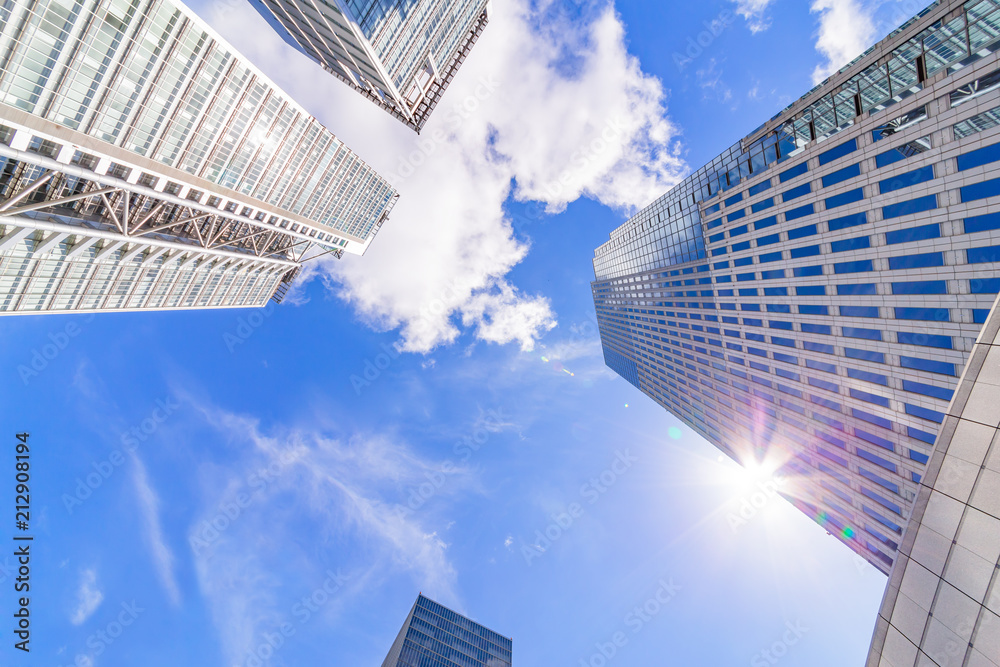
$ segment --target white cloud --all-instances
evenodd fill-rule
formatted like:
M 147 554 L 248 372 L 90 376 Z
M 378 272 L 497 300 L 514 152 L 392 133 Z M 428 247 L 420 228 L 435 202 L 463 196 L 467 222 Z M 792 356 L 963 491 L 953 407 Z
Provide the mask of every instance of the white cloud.
M 732 92 L 728 85 L 723 81 L 722 76 L 723 72 L 715 58 L 711 58 L 705 68 L 697 70 L 696 73 L 698 84 L 705 92 L 706 97 L 710 95 L 720 102 L 729 102 L 732 98 Z
M 70 620 L 73 625 L 81 625 L 94 613 L 104 599 L 103 593 L 97 586 L 97 578 L 96 571 L 92 569 L 86 569 L 81 572 L 81 580 L 77 595 L 77 604 L 70 616 Z
M 752 33 L 758 33 L 766 30 L 770 27 L 771 19 L 767 14 L 767 10 L 774 0 L 733 0 L 736 5 L 736 12 L 746 20 Z
M 876 40 L 877 33 L 873 17 L 873 8 L 862 5 L 858 0 L 815 0 L 811 6 L 811 12 L 819 14 L 819 27 L 816 48 L 826 60 L 815 68 L 812 75 L 813 83 L 820 83 L 863 52 Z
M 390 433 L 342 438 L 331 437 L 323 424 L 263 433 L 254 419 L 206 408 L 203 412 L 213 427 L 244 454 L 239 460 L 215 467 L 208 461 L 202 468 L 203 510 L 188 531 L 200 589 L 206 599 L 230 663 L 243 663 L 264 634 L 295 618 L 291 606 L 322 583 L 328 569 L 348 576 L 346 586 L 325 603 L 320 616 L 331 618 L 352 595 L 362 595 L 383 578 L 404 573 L 445 603 L 457 601 L 457 574 L 448 557 L 448 545 L 437 532 L 447 530 L 447 520 L 437 521 L 442 498 L 479 489 L 476 476 L 456 462 L 451 465 L 421 457 Z M 434 490 L 414 511 L 407 504 L 415 489 L 430 483 Z M 309 547 L 300 547 L 302 530 L 310 531 Z M 242 493 L 245 500 L 238 507 L 234 500 Z
M 176 605 L 180 604 L 180 593 L 174 574 L 174 557 L 165 539 L 159 517 L 159 498 L 151 485 L 144 463 L 133 453 L 133 480 L 139 508 L 143 521 L 147 541 L 158 576 L 172 604 Z
M 626 211 L 645 204 L 677 182 L 686 168 L 679 156 L 675 129 L 666 116 L 664 91 L 659 80 L 642 73 L 638 60 L 627 53 L 623 25 L 611 4 L 585 18 L 561 16 L 553 4 L 510 0 L 494 4 L 490 24 L 419 137 L 283 45 L 250 9 L 217 5 L 209 20 L 254 61 L 270 67 L 268 73 L 343 138 L 349 146 L 391 180 L 401 193 L 400 201 L 364 257 L 325 261 L 308 275 L 325 275 L 329 286 L 355 309 L 365 323 L 380 330 L 399 330 L 403 350 L 425 352 L 454 341 L 466 330 L 479 340 L 502 344 L 514 341 L 527 350 L 557 319 L 545 295 L 524 293 L 507 279 L 508 272 L 526 257 L 529 245 L 515 237 L 502 205 L 510 198 L 541 201 L 550 214 L 583 196 Z

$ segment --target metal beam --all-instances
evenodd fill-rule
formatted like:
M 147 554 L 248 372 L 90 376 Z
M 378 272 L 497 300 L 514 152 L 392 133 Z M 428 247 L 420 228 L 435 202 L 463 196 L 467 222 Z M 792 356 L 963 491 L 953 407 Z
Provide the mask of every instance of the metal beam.
M 67 253 L 66 258 L 67 260 L 82 252 L 93 245 L 100 239 L 96 237 L 85 237 L 80 239 L 79 239 Z
M 5 251 L 32 233 L 35 230 L 28 228 L 20 228 L 22 229 L 17 229 L 0 239 L 0 252 Z
M 32 204 L 4 211 L 4 215 L 18 215 L 27 212 L 53 207 L 99 195 L 103 197 L 107 194 L 117 190 L 114 188 L 104 188 L 90 192 Z
M 52 170 L 48 172 L 34 181 L 24 189 L 13 197 L 0 204 L 0 213 L 15 205 L 52 179 L 55 174 Z
M 48 251 L 70 235 L 67 233 L 53 233 L 49 238 L 39 243 L 33 250 L 33 254 L 36 256 Z

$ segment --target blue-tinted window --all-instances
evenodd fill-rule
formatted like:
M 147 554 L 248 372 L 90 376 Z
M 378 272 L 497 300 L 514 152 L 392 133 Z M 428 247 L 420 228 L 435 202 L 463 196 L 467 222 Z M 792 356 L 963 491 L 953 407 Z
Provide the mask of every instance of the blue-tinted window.
M 737 273 L 736 278 L 738 282 L 751 281 L 755 279 L 755 273 L 743 273 L 738 275 Z
M 807 182 L 781 193 L 783 202 L 788 202 L 805 195 L 811 193 L 811 184 Z
M 828 451 L 822 447 L 818 447 L 817 452 L 822 456 L 846 468 L 848 465 L 846 459 L 833 453 Z
M 760 304 L 743 303 L 741 306 L 741 311 L 753 311 L 760 312 Z
M 786 330 L 790 331 L 794 330 L 791 322 L 770 320 L 769 323 L 770 328 L 777 329 Z
M 873 271 L 873 264 L 872 260 L 855 260 L 857 261 L 843 262 L 834 264 L 834 272 L 837 274 L 843 274 Z
M 748 196 L 753 196 L 760 193 L 765 191 L 771 187 L 771 183 L 769 179 L 767 179 L 759 183 L 748 188 Z
M 758 231 L 768 228 L 777 224 L 777 216 L 773 215 L 768 217 L 760 219 L 754 222 L 754 229 Z
M 807 377 L 808 385 L 836 393 L 839 393 L 839 386 L 835 383 L 820 379 L 811 377 Z
M 732 228 L 729 232 L 730 237 L 734 237 L 748 233 L 749 229 L 748 225 L 743 225 L 736 227 Z
M 928 281 L 896 282 L 892 283 L 892 293 L 898 295 L 925 295 L 932 294 L 934 295 L 947 294 L 947 281 Z
M 955 364 L 905 356 L 900 356 L 900 366 L 906 368 L 951 376 L 955 376 Z
M 788 347 L 795 347 L 795 343 L 793 339 L 784 338 L 772 336 L 771 340 L 773 344 L 782 345 Z
M 852 139 L 819 154 L 819 163 L 821 166 L 840 158 L 853 152 L 857 149 L 857 143 L 856 139 Z
M 715 243 L 721 241 L 725 239 L 725 232 L 709 236 L 709 243 Z
M 720 218 L 707 222 L 707 228 L 710 230 L 719 226 L 721 226 L 722 222 L 722 218 Z
M 835 411 L 840 411 L 842 407 L 839 403 L 833 401 L 822 397 L 810 394 L 809 397 L 810 402 L 823 406 Z
M 712 214 L 720 211 L 721 206 L 718 202 L 717 204 L 711 206 L 705 209 L 704 214 L 705 216 L 709 216 Z
M 840 306 L 840 314 L 845 317 L 878 317 L 878 306 Z
M 845 240 L 833 241 L 831 244 L 831 248 L 833 253 L 869 248 L 871 245 L 870 237 L 866 236 L 844 239 Z
M 897 468 L 895 464 L 881 457 L 861 448 L 857 448 L 856 451 L 858 456 L 874 464 L 891 471 L 896 472 Z
M 872 434 L 860 429 L 855 428 L 855 435 L 868 442 L 876 445 L 890 451 L 894 451 L 894 446 L 892 442 L 882 437 Z
M 780 361 L 791 364 L 796 364 L 797 366 L 798 360 L 796 357 L 790 355 L 774 352 L 773 356 L 776 361 Z
M 892 257 L 889 258 L 889 269 L 896 270 L 934 267 L 943 266 L 943 252 L 933 252 L 920 254 Z
M 898 148 L 894 148 L 876 155 L 876 167 L 881 168 L 903 160 L 910 156 L 906 154 Z
M 821 422 L 839 430 L 844 431 L 844 424 L 840 421 L 826 416 L 817 412 L 813 414 L 813 418 Z
M 819 276 L 823 275 L 823 270 L 821 265 L 815 266 L 799 267 L 792 270 L 795 277 L 806 277 Z
M 721 247 L 721 248 L 712 249 L 711 254 L 713 257 L 726 254 L 729 250 L 725 247 Z
M 842 332 L 844 336 L 854 338 L 881 341 L 882 339 L 882 332 L 878 330 L 864 328 L 848 327 L 842 327 Z
M 767 312 L 778 313 L 784 313 L 786 314 L 791 312 L 791 306 L 787 304 L 767 304 L 766 308 Z
M 1000 278 L 977 278 L 979 277 L 970 279 L 970 292 L 974 294 L 995 294 L 1000 293 Z
M 832 219 L 828 223 L 828 227 L 830 231 L 838 231 L 842 229 L 858 226 L 867 223 L 867 212 L 858 213 Z
M 927 464 L 929 460 L 929 456 L 923 453 L 913 449 L 909 449 L 909 458 L 913 460 L 923 464 Z
M 948 309 L 942 308 L 905 308 L 895 307 L 895 318 L 903 320 L 938 321 L 943 322 L 950 321 L 950 313 Z
M 814 207 L 812 203 L 793 209 L 789 210 L 785 212 L 785 221 L 792 221 L 811 214 L 814 212 Z
M 999 160 L 1000 160 L 1000 142 L 980 148 L 958 156 L 957 159 L 958 170 L 961 171 L 980 166 Z
M 889 407 L 889 399 L 885 397 L 855 389 L 850 389 L 850 394 L 853 398 L 885 407 Z
M 979 324 L 985 323 L 991 309 L 973 309 L 973 322 Z
M 750 247 L 750 241 L 743 241 L 745 242 L 736 243 L 732 245 L 733 252 L 737 252 L 749 249 Z
M 779 182 L 783 183 L 789 180 L 807 172 L 808 170 L 808 164 L 804 162 L 779 173 Z
M 805 295 L 811 296 L 818 295 L 825 295 L 825 286 L 821 285 L 816 285 L 814 286 L 802 286 L 796 287 L 796 295 L 800 296 Z
M 813 245 L 804 247 L 791 249 L 790 252 L 790 257 L 794 259 L 819 255 L 822 253 L 819 245 Z
M 909 392 L 920 394 L 947 401 L 951 400 L 953 395 L 953 391 L 948 389 L 927 384 L 903 379 L 903 390 Z
M 837 374 L 837 369 L 836 365 L 822 362 L 807 358 L 805 361 L 806 366 L 809 368 L 833 374 Z
M 915 170 L 890 177 L 879 182 L 880 193 L 885 194 L 928 181 L 934 179 L 933 169 L 932 165 L 928 165 Z
M 802 323 L 801 326 L 802 331 L 808 333 L 816 333 L 826 335 L 832 335 L 832 327 L 828 325 L 806 323 Z
M 760 263 L 766 263 L 775 261 L 779 261 L 782 259 L 782 255 L 781 251 L 776 251 L 778 252 L 767 253 L 760 255 L 759 258 Z
M 803 341 L 803 348 L 812 351 L 820 352 L 826 354 L 835 355 L 835 350 L 834 346 L 810 341 Z
M 742 288 L 738 291 L 740 296 L 757 296 L 758 292 L 757 288 Z M 742 309 L 746 309 L 747 304 L 744 304 Z
M 983 181 L 960 188 L 961 198 L 961 202 L 968 202 L 982 199 L 1000 194 L 1000 178 Z
M 869 480 L 899 495 L 899 486 L 896 484 L 889 481 L 862 468 L 858 469 L 859 474 Z
M 729 268 L 730 265 L 728 261 L 724 261 L 720 262 L 717 262 L 713 264 L 713 268 L 717 270 L 720 269 L 724 269 Z
M 987 246 L 967 249 L 967 259 L 969 264 L 990 263 L 1000 261 L 1000 244 L 993 246 Z
M 798 305 L 799 314 L 820 315 L 829 315 L 828 306 L 822 305 Z
M 888 379 L 885 375 L 849 368 L 847 370 L 849 377 L 886 386 L 888 385 Z
M 942 423 L 945 415 L 943 413 L 918 406 L 913 405 L 906 403 L 908 404 L 904 404 L 905 412 L 910 415 L 915 416 L 919 418 L 938 423 Z
M 800 377 L 798 374 L 788 370 L 780 368 L 775 368 L 775 373 L 780 376 L 792 380 L 799 381 Z
M 733 267 L 739 267 L 748 266 L 753 264 L 753 257 L 746 257 L 734 260 L 733 261 Z
M 993 213 L 965 218 L 965 233 L 974 233 L 991 230 L 1000 229 L 1000 212 Z
M 724 200 L 724 202 L 727 207 L 739 202 L 743 200 L 743 194 L 744 193 L 740 192 Z
M 837 286 L 837 295 L 877 295 L 877 288 L 875 284 L 842 284 Z
M 884 363 L 885 361 L 884 353 L 846 347 L 845 348 L 845 356 L 849 358 L 874 362 L 879 363 Z
M 788 296 L 788 287 L 767 287 L 763 289 L 766 296 Z
M 785 278 L 785 273 L 784 269 L 776 269 L 778 270 L 761 271 L 761 279 L 763 280 L 776 279 Z
M 822 181 L 823 187 L 828 187 L 860 175 L 860 164 L 856 163 L 822 177 Z
M 788 236 L 789 240 L 794 240 L 814 235 L 817 233 L 817 224 L 813 224 L 793 229 L 788 231 Z
M 857 188 L 825 199 L 826 210 L 832 209 L 862 200 L 864 197 L 863 188 Z
M 906 229 L 888 232 L 886 234 L 886 241 L 887 245 L 937 238 L 941 237 L 940 226 L 937 222 L 932 224 L 919 226 Z
M 752 213 L 757 213 L 761 211 L 765 210 L 774 206 L 774 201 L 773 196 L 765 199 L 751 205 L 751 209 Z
M 937 204 L 936 195 L 925 196 L 884 206 L 883 209 L 883 218 L 888 219 L 921 212 L 937 208 Z

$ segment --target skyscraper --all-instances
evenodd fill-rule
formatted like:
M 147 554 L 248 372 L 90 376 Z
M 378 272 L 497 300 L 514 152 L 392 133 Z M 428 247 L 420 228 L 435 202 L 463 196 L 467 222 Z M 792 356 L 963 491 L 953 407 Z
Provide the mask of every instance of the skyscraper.
M 884 595 L 867 663 L 868 667 L 911 667 L 932 664 L 942 667 L 1000 667 L 1000 448 L 1000 322 L 1000 308 L 995 304 L 974 348 L 944 422 L 921 487 Z
M 431 600 L 420 594 L 381 667 L 511 667 L 512 641 Z
M 363 253 L 397 199 L 390 185 L 181 4 L 165 0 L 43 0 L 37 3 L 19 0 L 0 7 L 0 313 L 260 306 L 281 297 L 304 261 L 322 254 Z
M 788 499 L 885 573 L 890 569 L 937 434 L 975 340 L 1000 287 L 1000 45 L 1000 4 L 992 0 L 943 0 L 932 5 L 697 171 L 613 232 L 595 252 L 593 293 L 607 365 L 743 465 L 780 469 L 789 481 L 781 488 Z
M 490 0 L 251 0 L 252 4 L 288 43 L 409 126 L 419 132 L 488 22 Z

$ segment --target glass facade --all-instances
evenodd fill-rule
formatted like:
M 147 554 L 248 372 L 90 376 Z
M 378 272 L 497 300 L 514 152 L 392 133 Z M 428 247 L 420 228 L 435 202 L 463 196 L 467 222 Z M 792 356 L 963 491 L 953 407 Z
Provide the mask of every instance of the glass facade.
M 0 15 L 0 313 L 263 306 L 271 297 L 280 300 L 304 260 L 323 254 L 362 253 L 388 215 L 397 197 L 390 185 L 185 8 L 164 0 L 43 0 L 39 2 L 3 2 Z
M 287 42 L 419 132 L 437 102 L 488 21 L 488 0 L 346 0 L 342 2 L 322 0 L 250 0 L 254 6 Z
M 741 463 L 761 462 L 781 470 L 791 482 L 785 494 L 793 503 L 885 573 L 892 564 L 930 453 L 972 346 L 1000 286 L 1000 136 L 991 115 L 999 102 L 1000 3 L 988 0 L 936 3 L 621 226 L 595 251 L 593 292 L 607 365 Z
M 511 667 L 512 641 L 421 595 L 417 600 L 381 667 Z

